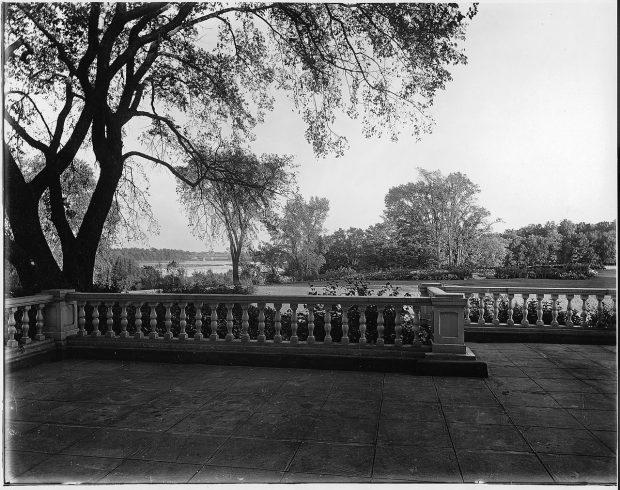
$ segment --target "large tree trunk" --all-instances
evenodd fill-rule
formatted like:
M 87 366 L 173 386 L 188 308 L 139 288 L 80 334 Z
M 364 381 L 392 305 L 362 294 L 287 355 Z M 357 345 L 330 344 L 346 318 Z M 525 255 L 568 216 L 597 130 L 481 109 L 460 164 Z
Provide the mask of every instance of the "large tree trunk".
M 19 277 L 22 287 L 26 293 L 34 293 L 44 289 L 66 287 L 62 273 L 50 249 L 42 229 L 38 213 L 38 200 L 25 180 L 8 148 L 4 144 L 5 176 L 5 189 L 10 190 L 4 193 L 5 212 L 11 229 L 12 237 L 5 236 L 5 249 L 6 257 L 15 268 Z

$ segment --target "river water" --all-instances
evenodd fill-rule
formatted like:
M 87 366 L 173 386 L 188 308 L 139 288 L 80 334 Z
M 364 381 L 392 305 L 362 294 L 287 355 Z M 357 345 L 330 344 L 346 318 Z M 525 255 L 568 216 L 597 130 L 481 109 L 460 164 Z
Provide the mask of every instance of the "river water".
M 186 272 L 186 276 L 189 277 L 195 272 L 206 272 L 210 270 L 215 273 L 225 273 L 232 269 L 232 262 L 229 260 L 214 260 L 210 261 L 183 261 L 177 262 L 178 266 L 184 268 Z M 140 267 L 146 266 L 150 266 L 159 270 L 164 275 L 168 274 L 167 267 L 169 262 L 163 261 L 146 261 L 144 262 L 139 262 Z

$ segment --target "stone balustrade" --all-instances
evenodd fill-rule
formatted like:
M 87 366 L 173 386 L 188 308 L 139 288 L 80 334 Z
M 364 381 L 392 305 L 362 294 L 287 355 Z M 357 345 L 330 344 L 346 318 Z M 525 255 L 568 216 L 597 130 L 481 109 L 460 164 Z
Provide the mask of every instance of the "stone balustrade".
M 423 308 L 432 308 L 432 298 L 389 297 L 311 296 L 306 295 L 286 296 L 240 295 L 152 294 L 123 294 L 69 293 L 65 300 L 76 303 L 78 320 L 77 337 L 150 339 L 154 341 L 201 342 L 234 342 L 264 344 L 310 345 L 314 344 L 346 346 L 356 344 L 377 348 L 392 344 L 396 347 L 415 348 L 420 347 L 420 314 Z M 413 327 L 412 343 L 406 344 L 403 340 L 403 323 Z M 368 339 L 367 330 L 370 315 L 373 323 L 373 339 Z M 384 335 L 386 328 L 394 333 L 389 340 Z M 350 331 L 350 327 L 354 322 L 356 329 L 355 336 Z M 300 323 L 303 323 L 303 335 L 300 335 Z M 441 344 L 444 339 L 438 338 L 434 343 Z M 320 324 L 320 336 L 315 334 Z M 283 329 L 284 318 L 287 328 Z M 462 305 L 453 305 L 458 309 Z
M 441 291 L 463 294 L 467 301 L 464 314 L 465 327 L 474 324 L 482 326 L 563 327 L 579 327 L 606 326 L 611 329 L 615 325 L 616 303 L 616 289 L 575 288 L 536 288 L 514 287 L 478 287 L 443 285 Z M 528 314 L 523 315 L 524 304 Z
M 46 305 L 53 303 L 55 299 L 53 294 L 41 294 L 37 295 L 15 298 L 7 298 L 4 303 L 5 325 L 4 333 L 5 345 L 10 348 L 16 348 L 21 345 L 27 345 L 31 343 L 45 340 L 46 336 L 44 332 L 45 322 L 44 312 Z

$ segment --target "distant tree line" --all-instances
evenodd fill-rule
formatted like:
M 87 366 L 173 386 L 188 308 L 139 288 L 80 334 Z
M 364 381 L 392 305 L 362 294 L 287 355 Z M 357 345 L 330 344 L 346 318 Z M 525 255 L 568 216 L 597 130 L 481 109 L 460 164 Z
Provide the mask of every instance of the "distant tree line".
M 143 248 L 131 247 L 129 248 L 113 248 L 112 252 L 114 256 L 124 257 L 139 262 L 158 262 L 167 263 L 171 261 L 180 262 L 194 260 L 208 260 L 211 258 L 216 258 L 221 260 L 230 259 L 229 252 L 194 252 L 176 249 L 172 249 L 164 248 L 160 249 L 154 248 Z
M 278 281 L 285 277 L 298 281 L 319 278 L 342 278 L 361 273 L 372 279 L 440 279 L 469 277 L 476 270 L 488 273 L 492 270 L 500 277 L 540 277 L 581 279 L 593 274 L 592 270 L 607 264 L 615 264 L 616 222 L 580 223 L 564 220 L 560 223 L 534 224 L 500 233 L 491 232 L 492 225 L 500 220 L 491 220 L 489 211 L 476 202 L 480 189 L 465 175 L 458 172 L 443 176 L 441 172 L 419 169 L 419 181 L 393 187 L 387 193 L 382 221 L 365 229 L 357 228 L 339 229 L 330 234 L 323 234 L 323 224 L 329 209 L 329 200 L 312 197 L 308 203 L 298 196 L 287 203 L 283 215 L 267 224 L 272 239 L 250 252 L 253 260 L 263 264 L 267 281 Z
M 581 263 L 594 265 L 615 264 L 616 235 L 616 221 L 594 223 L 574 223 L 569 220 L 564 220 L 557 224 L 549 221 L 543 225 L 531 225 L 515 230 L 508 230 L 501 235 L 507 242 L 506 265 L 512 265 L 558 264 L 575 263 Z

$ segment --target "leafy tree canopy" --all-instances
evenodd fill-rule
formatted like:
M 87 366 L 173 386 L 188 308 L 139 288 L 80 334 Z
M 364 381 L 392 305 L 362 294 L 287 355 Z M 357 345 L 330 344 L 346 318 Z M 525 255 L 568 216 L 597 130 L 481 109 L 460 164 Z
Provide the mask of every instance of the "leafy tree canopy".
M 226 140 L 240 141 L 251 137 L 252 129 L 273 105 L 276 88 L 290 95 L 307 126 L 306 136 L 318 155 L 343 152 L 347 142 L 331 128 L 339 112 L 362 119 L 366 136 L 386 133 L 395 138 L 402 127 L 418 135 L 431 124 L 427 112 L 435 95 L 450 79 L 449 66 L 467 61 L 458 44 L 464 39 L 466 22 L 476 14 L 475 6 L 464 12 L 454 4 L 419 4 L 145 3 L 3 3 L 5 23 L 5 99 L 4 116 L 8 129 L 4 141 L 7 186 L 5 209 L 12 233 L 8 242 L 8 257 L 16 267 L 23 284 L 34 287 L 35 277 L 46 278 L 42 288 L 68 285 L 85 289 L 90 288 L 97 247 L 116 191 L 131 162 L 147 162 L 164 167 L 189 185 L 230 177 L 227 167 L 212 159 L 205 160 L 197 141 L 208 141 L 214 150 Z M 78 231 L 73 230 L 64 211 L 61 179 L 81 149 L 92 149 L 98 177 Z M 50 195 L 51 219 L 59 238 L 63 256 L 62 269 L 52 256 L 36 210 L 45 191 Z M 23 171 L 24 158 L 35 152 L 46 164 L 34 177 L 27 178 Z

